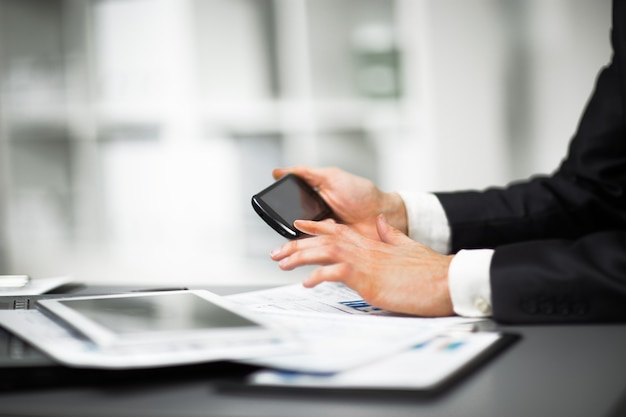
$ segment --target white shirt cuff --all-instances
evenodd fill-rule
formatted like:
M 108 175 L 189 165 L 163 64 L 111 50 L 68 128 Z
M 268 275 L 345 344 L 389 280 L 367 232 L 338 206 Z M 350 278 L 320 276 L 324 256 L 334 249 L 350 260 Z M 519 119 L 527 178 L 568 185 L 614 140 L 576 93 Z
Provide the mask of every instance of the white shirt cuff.
M 494 251 L 491 249 L 479 249 L 475 250 L 461 250 L 454 257 L 450 265 L 448 273 L 449 287 L 454 310 L 456 314 L 466 317 L 486 317 L 492 315 L 491 289 L 489 275 L 491 261 Z
M 450 252 L 450 229 L 446 214 L 439 200 L 433 193 L 398 192 L 404 202 L 407 213 L 407 223 L 408 234 L 410 238 L 432 248 L 438 252 L 446 254 Z

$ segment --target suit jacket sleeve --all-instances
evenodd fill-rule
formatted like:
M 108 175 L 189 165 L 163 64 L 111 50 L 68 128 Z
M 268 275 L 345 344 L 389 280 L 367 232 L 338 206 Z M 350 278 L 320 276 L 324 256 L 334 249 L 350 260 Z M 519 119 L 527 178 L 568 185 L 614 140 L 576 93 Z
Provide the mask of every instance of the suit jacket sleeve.
M 495 248 L 490 273 L 494 319 L 511 322 L 626 321 L 626 117 L 625 113 L 626 91 L 626 0 L 614 0 L 611 39 L 614 53 L 611 62 L 599 74 L 593 94 L 586 107 L 565 159 L 553 176 L 538 177 L 503 188 L 492 188 L 481 192 L 473 191 L 437 194 L 444 208 L 451 227 L 451 246 L 453 252 L 466 248 Z

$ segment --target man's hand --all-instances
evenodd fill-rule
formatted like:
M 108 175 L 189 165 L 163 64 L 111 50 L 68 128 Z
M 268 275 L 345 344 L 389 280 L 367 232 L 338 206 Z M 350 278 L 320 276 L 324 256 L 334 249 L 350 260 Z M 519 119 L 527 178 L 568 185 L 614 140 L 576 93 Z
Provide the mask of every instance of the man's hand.
M 338 222 L 345 224 L 362 234 L 373 239 L 378 239 L 378 233 L 376 229 L 376 217 L 380 214 L 384 214 L 390 223 L 396 228 L 407 234 L 406 208 L 400 196 L 396 193 L 387 193 L 380 190 L 370 181 L 364 178 L 353 175 L 337 168 L 312 168 L 304 166 L 299 166 L 294 168 L 282 169 L 274 169 L 273 176 L 277 179 L 289 173 L 295 174 L 317 189 L 322 197 L 334 212 Z
M 312 287 L 325 281 L 342 282 L 359 293 L 365 301 L 375 306 L 395 312 L 424 316 L 449 316 L 454 314 L 448 286 L 448 269 L 453 256 L 446 256 L 412 240 L 398 230 L 390 226 L 382 215 L 378 215 L 376 221 L 377 239 L 367 238 L 348 226 L 330 220 L 318 222 L 306 221 L 296 221 L 295 226 L 312 237 L 291 241 L 272 252 L 272 259 L 279 262 L 280 269 L 289 270 L 306 265 L 320 265 L 304 282 L 305 287 Z

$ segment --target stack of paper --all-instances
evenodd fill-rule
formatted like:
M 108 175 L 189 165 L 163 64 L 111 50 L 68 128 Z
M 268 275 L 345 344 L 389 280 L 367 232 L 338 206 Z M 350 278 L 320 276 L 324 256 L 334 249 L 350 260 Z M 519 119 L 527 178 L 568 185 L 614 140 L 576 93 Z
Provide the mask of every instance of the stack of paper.
M 355 292 L 341 284 L 325 283 L 312 289 L 306 289 L 300 285 L 294 285 L 230 296 L 229 299 L 265 316 L 266 320 L 282 324 L 292 330 L 304 344 L 300 351 L 277 356 L 243 360 L 270 368 L 253 374 L 248 382 L 252 385 L 314 388 L 395 389 L 402 390 L 431 389 L 442 384 L 497 344 L 503 336 L 498 333 L 474 333 L 470 324 L 477 320 L 458 317 L 438 318 L 423 318 L 398 315 L 369 305 Z

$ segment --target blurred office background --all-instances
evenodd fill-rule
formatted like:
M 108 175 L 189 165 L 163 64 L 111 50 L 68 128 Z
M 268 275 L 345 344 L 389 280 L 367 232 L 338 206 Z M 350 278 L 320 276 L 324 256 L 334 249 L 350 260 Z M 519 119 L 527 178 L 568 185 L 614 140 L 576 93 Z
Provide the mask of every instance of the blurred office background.
M 609 61 L 610 0 L 26 0 L 0 0 L 0 273 L 25 273 L 37 277 L 69 275 L 80 281 L 96 283 L 279 284 L 296 282 L 308 271 L 283 272 L 268 258 L 269 251 L 284 242 L 253 213 L 249 196 L 272 182 L 272 167 L 298 164 L 335 165 L 371 179 L 384 189 L 447 190 L 483 187 L 552 171 L 561 160 L 600 67 Z

